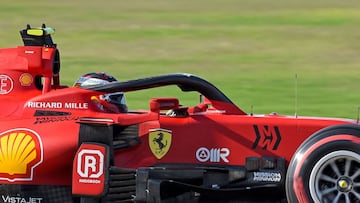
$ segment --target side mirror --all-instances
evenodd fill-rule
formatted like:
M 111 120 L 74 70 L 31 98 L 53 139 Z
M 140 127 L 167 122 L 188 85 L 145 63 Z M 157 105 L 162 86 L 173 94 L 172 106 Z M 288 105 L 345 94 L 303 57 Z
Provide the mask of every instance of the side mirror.
M 150 100 L 150 110 L 153 112 L 159 112 L 162 110 L 178 109 L 179 107 L 179 100 L 176 98 L 155 98 Z

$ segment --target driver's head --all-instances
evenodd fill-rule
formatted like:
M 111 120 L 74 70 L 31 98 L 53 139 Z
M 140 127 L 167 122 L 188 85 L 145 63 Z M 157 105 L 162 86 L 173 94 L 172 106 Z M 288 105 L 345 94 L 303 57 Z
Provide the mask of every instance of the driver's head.
M 77 87 L 85 87 L 95 85 L 101 85 L 108 84 L 112 82 L 116 82 L 117 80 L 112 76 L 104 72 L 91 72 L 93 73 L 88 73 L 83 75 L 75 81 L 74 85 L 72 86 Z M 100 98 L 101 99 L 105 101 L 115 105 L 121 113 L 122 112 L 127 112 L 127 107 L 124 93 L 122 92 L 118 92 L 116 93 L 112 93 L 101 95 Z

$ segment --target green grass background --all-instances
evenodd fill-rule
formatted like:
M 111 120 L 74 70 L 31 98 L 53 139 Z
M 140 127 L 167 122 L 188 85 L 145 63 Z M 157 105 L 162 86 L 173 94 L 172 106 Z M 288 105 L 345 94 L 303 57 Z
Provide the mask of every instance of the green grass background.
M 359 90 L 360 80 L 360 0 L 354 0 L 219 0 L 136 0 L 132 1 L 118 0 L 64 0 L 60 1 L 50 0 L 1 0 L 0 5 L 0 47 L 10 47 L 22 44 L 18 31 L 28 24 L 39 27 L 43 22 L 57 30 L 53 37 L 61 53 L 61 82 L 71 85 L 81 74 L 92 71 L 105 71 L 122 80 L 175 72 L 193 73 L 206 79 L 218 86 L 235 103 L 247 112 L 262 113 L 277 112 L 281 114 L 294 115 L 295 107 L 295 83 L 297 83 L 297 110 L 299 115 L 356 118 L 360 100 Z M 162 88 L 158 90 L 126 94 L 130 108 L 147 108 L 149 98 L 156 96 L 179 96 L 172 88 Z M 195 95 L 185 96 L 181 95 L 181 103 L 192 104 Z

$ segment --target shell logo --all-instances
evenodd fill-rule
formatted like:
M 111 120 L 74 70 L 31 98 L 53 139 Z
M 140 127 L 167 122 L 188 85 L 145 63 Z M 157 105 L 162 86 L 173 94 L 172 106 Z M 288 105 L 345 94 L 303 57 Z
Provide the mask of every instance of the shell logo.
M 23 73 L 20 77 L 19 80 L 21 85 L 24 86 L 30 86 L 32 84 L 33 80 L 33 78 L 31 74 L 27 73 Z
M 18 181 L 29 181 L 33 179 L 33 171 L 38 165 L 42 163 L 43 159 L 43 148 L 41 140 L 39 135 L 35 132 L 29 129 L 18 128 L 7 131 L 0 134 L 0 180 L 6 180 L 11 182 Z

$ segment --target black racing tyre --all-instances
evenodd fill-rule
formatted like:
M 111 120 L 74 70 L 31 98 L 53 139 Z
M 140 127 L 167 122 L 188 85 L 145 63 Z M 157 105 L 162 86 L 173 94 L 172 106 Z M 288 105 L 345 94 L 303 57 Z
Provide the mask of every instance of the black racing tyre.
M 316 133 L 306 140 L 299 148 L 294 155 L 289 165 L 286 180 L 286 194 L 289 203 L 360 203 L 360 126 L 356 125 L 339 125 L 326 128 Z

